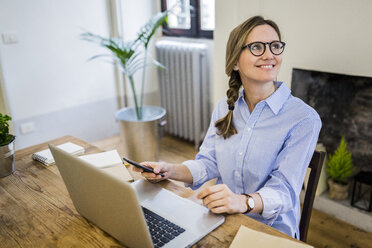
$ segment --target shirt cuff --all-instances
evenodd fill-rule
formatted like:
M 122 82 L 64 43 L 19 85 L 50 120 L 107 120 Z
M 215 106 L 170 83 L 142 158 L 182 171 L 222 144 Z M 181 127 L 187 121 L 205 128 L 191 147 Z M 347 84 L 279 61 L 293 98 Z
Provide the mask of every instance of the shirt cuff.
M 262 199 L 263 205 L 262 217 L 263 217 L 268 220 L 268 225 L 271 226 L 277 218 L 279 214 L 282 207 L 282 202 L 280 197 L 278 193 L 273 189 L 266 187 L 263 188 L 256 192 L 259 193 Z
M 195 160 L 187 160 L 189 161 L 184 161 L 182 164 L 186 166 L 189 170 L 191 174 L 193 179 L 193 183 L 191 184 L 185 183 L 186 188 L 187 187 L 189 187 L 193 190 L 195 190 L 199 188 L 203 183 L 207 181 L 207 174 L 204 166 L 199 162 Z

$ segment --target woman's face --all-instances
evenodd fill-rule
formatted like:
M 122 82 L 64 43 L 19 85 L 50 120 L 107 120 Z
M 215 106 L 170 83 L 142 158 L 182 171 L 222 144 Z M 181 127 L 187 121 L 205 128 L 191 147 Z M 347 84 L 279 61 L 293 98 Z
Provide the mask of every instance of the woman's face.
M 246 48 L 242 51 L 237 63 L 239 73 L 242 80 L 243 84 L 248 82 L 255 83 L 262 83 L 271 82 L 275 80 L 279 72 L 282 60 L 282 55 L 276 55 L 272 54 L 269 48 L 269 45 L 266 45 L 266 49 L 264 53 L 260 56 L 255 56 L 250 52 L 249 48 Z M 265 25 L 256 26 L 251 32 L 248 36 L 245 44 L 250 44 L 250 43 L 258 41 L 266 43 L 266 42 L 279 41 L 279 37 L 274 28 L 269 25 L 265 24 Z

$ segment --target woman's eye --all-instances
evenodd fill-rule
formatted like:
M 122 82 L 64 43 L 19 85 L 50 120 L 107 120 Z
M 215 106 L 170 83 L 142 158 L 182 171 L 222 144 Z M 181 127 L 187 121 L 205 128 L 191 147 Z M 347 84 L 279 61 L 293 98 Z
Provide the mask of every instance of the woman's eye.
M 253 44 L 251 47 L 252 50 L 261 50 L 262 48 L 263 47 L 259 44 Z
M 281 49 L 281 44 L 279 43 L 274 43 L 271 45 L 272 49 Z

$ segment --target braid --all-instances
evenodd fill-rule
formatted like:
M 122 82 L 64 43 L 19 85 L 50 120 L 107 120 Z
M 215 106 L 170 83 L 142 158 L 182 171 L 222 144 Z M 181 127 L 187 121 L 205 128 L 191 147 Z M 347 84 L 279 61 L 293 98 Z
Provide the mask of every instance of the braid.
M 235 103 L 237 100 L 239 96 L 239 90 L 242 84 L 241 81 L 239 73 L 236 71 L 232 71 L 231 76 L 229 80 L 229 88 L 227 91 L 227 102 L 229 111 L 228 112 L 225 117 L 222 118 L 217 121 L 216 120 L 215 127 L 218 129 L 217 134 L 224 137 L 224 139 L 228 138 L 233 135 L 237 133 L 237 131 L 234 126 L 233 121 L 233 112 Z

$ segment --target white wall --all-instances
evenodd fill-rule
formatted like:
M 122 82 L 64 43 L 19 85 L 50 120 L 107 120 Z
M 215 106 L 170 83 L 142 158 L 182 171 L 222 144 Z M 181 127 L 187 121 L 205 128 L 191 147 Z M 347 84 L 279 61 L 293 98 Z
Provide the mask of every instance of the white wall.
M 1 32 L 15 31 L 18 35 L 19 43 L 7 45 L 3 43 L 0 45 L 4 78 L 12 113 L 16 119 L 20 119 L 42 114 L 114 96 L 112 81 L 112 69 L 110 64 L 91 62 L 86 62 L 88 58 L 100 52 L 96 47 L 79 39 L 79 34 L 85 30 L 107 35 L 108 27 L 105 2 L 100 0 L 92 1 L 59 1 L 55 0 L 49 1 L 42 0 L 30 1 L 15 0 L 11 1 L 0 0 L 0 28 Z
M 6 98 L 8 96 L 5 93 L 5 87 L 3 82 L 3 78 L 1 68 L 1 60 L 0 63 L 0 113 L 5 114 L 9 114 L 9 112 L 7 104 L 8 102 Z
M 157 13 L 161 11 L 160 1 L 148 0 L 122 0 L 121 3 L 123 30 L 123 37 L 125 41 L 130 41 L 136 39 L 141 27 L 147 23 L 149 19 Z M 146 81 L 144 91 L 144 105 L 159 105 L 160 103 L 158 91 L 158 86 L 157 69 L 153 66 L 146 67 Z M 154 46 L 155 42 L 161 35 L 161 28 L 159 28 L 157 32 L 153 37 L 149 47 L 149 55 L 156 59 L 155 49 Z M 135 74 L 134 78 L 136 87 L 137 95 L 140 94 L 142 79 L 142 69 Z M 127 81 L 126 87 L 127 91 L 126 93 L 129 99 L 129 105 L 133 105 L 133 97 L 131 89 Z
M 0 0 L 0 33 L 15 32 L 19 41 L 15 44 L 5 44 L 1 40 L 0 45 L 0 57 L 5 89 L 11 114 L 13 118 L 17 140 L 18 148 L 37 143 L 66 134 L 74 134 L 81 138 L 89 139 L 94 137 L 93 133 L 97 132 L 96 138 L 109 133 L 115 124 L 113 119 L 115 108 L 116 96 L 112 65 L 99 61 L 86 62 L 89 57 L 103 52 L 101 48 L 80 39 L 79 35 L 85 30 L 107 36 L 109 32 L 109 28 L 106 5 L 106 1 L 98 0 L 67 0 L 63 1 L 53 0 L 35 0 L 31 1 L 19 0 Z M 94 118 L 112 118 L 106 126 L 93 126 L 89 136 L 86 132 L 87 125 L 94 124 Z M 35 126 L 35 132 L 24 135 L 20 133 L 20 125 L 26 122 L 32 122 Z M 105 106 L 109 109 L 95 109 L 88 118 L 83 118 L 81 111 L 88 113 L 96 105 Z
M 213 95 L 214 103 L 225 94 L 228 82 L 224 72 L 226 43 L 231 30 L 246 19 L 254 15 L 262 15 L 266 18 L 274 20 L 279 26 L 284 40 L 287 44 L 284 54 L 282 68 L 277 80 L 284 81 L 290 86 L 292 68 L 307 69 L 337 73 L 372 77 L 372 34 L 371 30 L 372 22 L 372 1 L 366 0 L 351 1 L 347 0 L 330 0 L 326 1 L 316 0 L 312 1 L 270 0 L 231 0 L 229 1 L 216 1 L 215 57 Z

